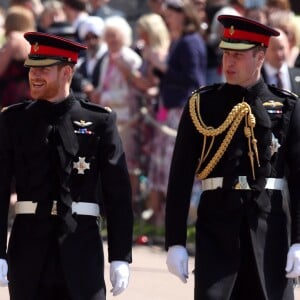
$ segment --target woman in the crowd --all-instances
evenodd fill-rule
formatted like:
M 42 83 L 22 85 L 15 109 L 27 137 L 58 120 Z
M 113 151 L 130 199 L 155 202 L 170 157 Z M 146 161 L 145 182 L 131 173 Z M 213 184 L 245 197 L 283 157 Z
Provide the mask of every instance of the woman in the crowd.
M 160 85 L 160 89 L 161 107 L 164 109 L 160 115 L 165 124 L 176 132 L 183 107 L 193 91 L 206 84 L 206 45 L 200 33 L 200 27 L 199 16 L 192 3 L 186 0 L 165 0 L 166 5 L 165 18 L 170 33 L 171 41 L 167 61 L 161 60 L 156 53 L 152 53 L 149 57 L 150 61 L 155 68 L 155 73 L 161 78 Z M 158 129 L 154 138 L 154 150 L 150 164 L 149 178 L 150 188 L 150 202 L 155 213 L 154 218 L 155 224 L 159 226 L 163 224 L 164 217 L 163 213 L 164 200 L 166 192 L 171 158 L 175 141 L 175 135 L 170 132 L 169 135 Z
M 118 65 L 118 61 L 122 61 L 131 67 L 130 72 L 133 72 L 139 69 L 142 63 L 141 57 L 130 47 L 132 43 L 132 30 L 128 23 L 124 18 L 117 16 L 113 16 L 105 20 L 103 36 L 108 48 L 107 54 L 103 58 L 101 62 L 99 75 L 99 82 L 97 87 L 91 94 L 91 101 L 105 106 L 109 107 L 117 113 L 117 121 L 126 156 L 129 171 L 131 176 L 134 195 L 137 188 L 137 179 L 134 173 L 138 167 L 138 160 L 136 138 L 136 128 L 131 124 L 137 109 L 137 102 L 135 90 Z
M 135 48 L 142 57 L 142 66 L 137 70 L 132 71 L 130 66 L 119 61 L 119 66 L 126 77 L 139 92 L 138 94 L 139 106 L 147 109 L 148 123 L 141 119 L 138 125 L 138 132 L 139 159 L 141 174 L 148 176 L 150 158 L 153 153 L 153 142 L 154 126 L 153 122 L 160 122 L 157 119 L 157 111 L 159 99 L 159 78 L 155 73 L 155 69 L 150 60 L 150 55 L 157 55 L 161 61 L 166 60 L 170 43 L 170 37 L 168 29 L 165 22 L 161 16 L 155 13 L 149 13 L 141 16 L 136 23 L 136 37 Z M 152 210 L 153 204 L 146 204 L 146 207 L 150 206 Z M 139 200 L 140 199 L 136 199 L 138 204 Z
M 20 6 L 11 6 L 7 12 L 4 25 L 5 35 L 5 42 L 0 51 L 0 83 L 1 87 L 0 94 L 0 106 L 4 107 L 30 98 L 28 79 L 28 70 L 24 66 L 24 61 L 30 51 L 30 45 L 23 36 L 24 33 L 28 31 L 35 31 L 35 19 L 33 13 L 27 8 Z

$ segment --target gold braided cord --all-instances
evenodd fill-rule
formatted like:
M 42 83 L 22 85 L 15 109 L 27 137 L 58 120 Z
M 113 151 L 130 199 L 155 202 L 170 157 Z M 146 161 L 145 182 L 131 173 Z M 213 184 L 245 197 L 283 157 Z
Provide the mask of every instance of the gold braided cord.
M 196 177 L 201 180 L 206 178 L 213 170 L 222 158 L 243 118 L 245 118 L 245 122 L 244 133 L 248 140 L 248 147 L 249 151 L 248 153 L 251 165 L 253 178 L 255 179 L 254 164 L 254 153 L 258 166 L 259 162 L 257 146 L 257 141 L 254 136 L 255 118 L 251 111 L 249 104 L 243 101 L 234 106 L 223 123 L 217 128 L 205 125 L 202 119 L 200 111 L 200 95 L 196 92 L 191 98 L 189 104 L 189 111 L 193 123 L 198 132 L 203 135 L 204 138 L 202 150 L 199 162 L 196 171 Z M 211 150 L 214 142 L 215 136 L 219 135 L 224 132 L 227 128 L 228 130 L 221 144 L 212 158 L 201 172 L 200 168 Z M 207 137 L 213 138 L 208 149 L 206 149 Z
M 207 136 L 204 136 L 203 147 L 202 146 L 202 151 L 200 159 L 199 165 L 202 165 L 202 162 L 205 161 L 209 154 L 213 146 L 215 138 L 214 139 L 214 135 L 212 138 L 209 147 L 206 152 L 206 155 L 205 152 L 206 146 Z M 213 127 L 207 127 L 203 121 L 201 117 L 200 106 L 200 101 L 196 101 L 197 106 L 196 104 L 197 114 L 198 116 L 202 126 L 207 128 L 213 130 Z
M 205 153 L 207 137 L 205 136 L 204 135 L 203 145 L 200 159 L 200 163 L 198 164 L 202 165 L 202 162 L 205 161 L 209 154 L 213 146 L 215 138 L 213 137 L 212 137 L 209 147 L 206 152 L 207 153 Z
M 199 108 L 200 107 L 199 102 L 200 104 L 200 98 L 198 93 L 194 93 L 190 100 L 190 114 L 192 118 L 192 120 L 196 128 L 199 132 L 205 136 L 215 136 L 220 134 L 224 132 L 229 126 L 236 117 L 236 115 L 240 113 L 240 110 L 244 108 L 246 103 L 246 105 L 249 105 L 245 102 L 242 102 L 235 105 L 223 123 L 217 128 L 210 127 L 206 126 L 201 117 L 200 110 L 198 107 L 198 115 L 196 112 L 196 106 L 197 104 Z
M 244 109 L 234 120 L 231 125 L 225 137 L 220 146 L 212 158 L 204 169 L 200 172 L 199 173 L 201 165 L 199 163 L 199 165 L 197 169 L 197 173 L 196 177 L 201 180 L 207 178 L 207 176 L 211 173 L 222 157 L 227 149 L 237 129 L 243 118 L 245 113 L 248 113 Z

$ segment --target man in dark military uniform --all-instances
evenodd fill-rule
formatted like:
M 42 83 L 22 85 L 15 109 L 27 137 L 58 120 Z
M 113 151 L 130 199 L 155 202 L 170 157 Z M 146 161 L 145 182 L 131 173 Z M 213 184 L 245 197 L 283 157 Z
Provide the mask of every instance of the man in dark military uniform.
M 31 45 L 31 51 L 25 65 L 29 70 L 29 81 L 33 100 L 7 108 L 0 116 L 0 285 L 4 287 L 8 283 L 11 300 L 104 300 L 106 292 L 104 277 L 104 257 L 98 223 L 99 215 L 99 204 L 103 202 L 107 221 L 108 249 L 108 259 L 110 263 L 110 277 L 113 295 L 118 295 L 127 287 L 129 276 L 129 265 L 131 261 L 132 231 L 133 218 L 131 204 L 131 190 L 127 168 L 121 142 L 116 127 L 116 114 L 107 109 L 74 98 L 69 91 L 72 78 L 79 51 L 86 48 L 84 45 L 56 36 L 34 32 L 24 34 Z M 11 232 L 8 248 L 6 250 L 7 234 L 7 218 L 12 177 L 15 179 L 18 200 L 16 204 L 16 216 Z M 101 187 L 101 195 L 99 195 L 99 183 Z
M 188 276 L 188 255 L 185 247 L 186 243 L 187 218 L 194 175 L 202 181 L 202 193 L 199 206 L 196 227 L 195 280 L 194 300 L 283 300 L 293 299 L 293 279 L 300 275 L 300 106 L 297 96 L 265 84 L 259 75 L 270 36 L 278 35 L 277 31 L 253 21 L 241 17 L 222 15 L 218 19 L 224 26 L 224 31 L 220 46 L 223 51 L 223 70 L 226 77 L 226 83 L 202 88 L 193 93 L 186 106 L 180 123 L 172 162 L 167 196 L 166 213 L 166 231 L 167 267 L 185 283 Z

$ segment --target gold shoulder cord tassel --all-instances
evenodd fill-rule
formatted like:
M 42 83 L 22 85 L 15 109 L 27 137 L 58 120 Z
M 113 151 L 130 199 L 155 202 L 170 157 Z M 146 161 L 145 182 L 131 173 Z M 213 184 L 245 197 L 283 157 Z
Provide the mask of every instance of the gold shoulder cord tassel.
M 229 145 L 233 137 L 243 118 L 245 118 L 245 122 L 244 133 L 248 140 L 248 147 L 249 151 L 248 153 L 251 165 L 253 179 L 255 179 L 254 160 L 254 155 L 259 167 L 259 157 L 257 147 L 257 141 L 254 135 L 254 128 L 256 123 L 255 118 L 251 111 L 249 104 L 243 101 L 234 106 L 223 123 L 217 128 L 215 128 L 208 126 L 203 122 L 200 111 L 200 95 L 196 93 L 190 98 L 189 107 L 190 115 L 193 123 L 198 132 L 203 135 L 204 138 L 202 150 L 198 165 L 196 171 L 196 177 L 201 180 L 206 178 L 212 171 L 219 162 Z M 227 128 L 228 130 L 223 141 L 211 160 L 207 163 L 206 167 L 201 170 L 200 169 L 208 156 L 212 148 L 214 142 L 215 136 L 222 134 Z M 211 143 L 206 151 L 207 138 L 211 136 Z

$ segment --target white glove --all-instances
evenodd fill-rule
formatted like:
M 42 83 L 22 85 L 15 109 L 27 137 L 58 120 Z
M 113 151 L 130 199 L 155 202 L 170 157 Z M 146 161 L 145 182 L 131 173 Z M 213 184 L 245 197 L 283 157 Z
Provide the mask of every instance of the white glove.
M 7 275 L 8 269 L 7 261 L 4 259 L 0 259 L 0 287 L 6 287 L 8 284 L 8 280 L 6 279 Z
M 188 254 L 186 248 L 180 245 L 177 245 L 169 247 L 167 255 L 166 263 L 169 271 L 170 272 L 179 277 L 182 282 L 185 283 L 187 282 L 188 274 Z
M 130 276 L 129 266 L 128 262 L 124 261 L 112 261 L 110 265 L 110 279 L 112 286 L 111 292 L 113 293 L 113 296 L 116 296 L 123 292 L 127 287 L 129 282 L 129 274 Z
M 293 244 L 290 248 L 287 255 L 287 261 L 285 271 L 287 272 L 286 277 L 289 278 L 296 278 L 296 277 L 300 276 L 300 245 L 298 242 L 297 244 Z

